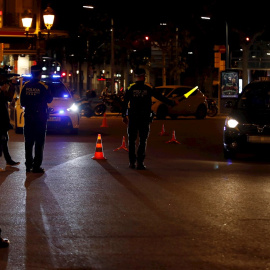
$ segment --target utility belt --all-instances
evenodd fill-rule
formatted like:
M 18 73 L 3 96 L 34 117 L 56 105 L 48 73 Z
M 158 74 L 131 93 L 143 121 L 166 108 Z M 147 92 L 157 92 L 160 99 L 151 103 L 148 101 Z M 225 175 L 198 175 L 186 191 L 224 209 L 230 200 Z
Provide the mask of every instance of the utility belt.
M 39 109 L 35 110 L 29 110 L 25 111 L 25 118 L 30 119 L 34 119 L 47 120 L 49 115 L 49 113 L 47 109 L 46 110 L 42 110 Z
M 150 124 L 151 123 L 152 123 L 155 116 L 155 113 L 152 111 L 151 111 L 148 113 L 137 113 L 132 111 L 128 111 L 128 114 L 129 118 L 135 119 L 140 121 L 141 120 L 147 120 L 148 118 Z
M 47 108 L 43 109 L 45 108 L 41 109 L 29 109 L 29 108 L 25 110 L 25 114 L 27 115 L 42 114 L 46 114 L 48 113 L 48 109 Z

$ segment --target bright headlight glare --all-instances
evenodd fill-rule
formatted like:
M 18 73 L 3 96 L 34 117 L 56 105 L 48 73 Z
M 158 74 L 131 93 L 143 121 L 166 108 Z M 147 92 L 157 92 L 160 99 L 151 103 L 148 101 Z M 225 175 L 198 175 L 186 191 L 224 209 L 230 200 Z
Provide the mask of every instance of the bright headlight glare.
M 228 118 L 230 119 L 227 119 L 227 126 L 230 128 L 235 128 L 238 124 L 239 122 L 236 120 L 232 118 Z
M 76 112 L 78 111 L 78 107 L 74 102 L 71 107 L 66 110 Z

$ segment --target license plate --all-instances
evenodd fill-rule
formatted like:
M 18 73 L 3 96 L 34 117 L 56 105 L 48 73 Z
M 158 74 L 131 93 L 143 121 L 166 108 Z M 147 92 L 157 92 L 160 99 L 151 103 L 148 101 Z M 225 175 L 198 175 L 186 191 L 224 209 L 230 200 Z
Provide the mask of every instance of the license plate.
M 270 143 L 270 136 L 247 136 L 247 141 L 251 143 L 266 143 L 264 144 Z
M 60 117 L 49 117 L 48 121 L 61 121 Z

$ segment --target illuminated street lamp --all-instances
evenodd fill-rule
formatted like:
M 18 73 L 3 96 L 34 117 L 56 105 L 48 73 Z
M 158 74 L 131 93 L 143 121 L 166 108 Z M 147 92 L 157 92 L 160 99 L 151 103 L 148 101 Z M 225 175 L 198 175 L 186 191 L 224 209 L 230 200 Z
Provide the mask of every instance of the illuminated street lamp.
M 83 8 L 90 9 L 94 9 L 94 6 L 88 5 L 83 5 Z
M 36 27 L 36 31 L 33 36 L 37 37 L 36 38 L 37 62 L 38 61 L 40 61 L 40 39 L 41 35 L 40 26 L 40 16 L 41 10 L 40 12 L 40 7 L 37 7 L 36 13 L 37 11 Z M 43 14 L 44 23 L 48 31 L 48 38 L 49 36 L 51 27 L 53 26 L 54 21 L 54 17 L 55 17 L 53 9 L 48 6 L 44 11 Z M 33 17 L 30 10 L 26 11 L 25 11 L 22 17 L 22 24 L 26 31 L 26 36 L 28 36 L 28 31 L 32 24 L 32 21 Z
M 55 17 L 53 9 L 49 7 L 47 7 L 44 11 L 43 15 L 44 23 L 48 31 L 48 33 L 53 25 L 54 21 L 54 17 Z M 25 11 L 22 17 L 22 22 L 24 29 L 25 27 L 26 32 L 28 32 L 30 27 L 31 27 L 32 23 L 33 17 L 30 10 L 26 10 L 28 11 Z
M 24 27 L 26 32 L 26 36 L 28 36 L 29 28 L 31 27 L 33 18 L 32 14 L 30 10 L 26 10 L 23 15 L 22 20 L 23 27 Z
M 229 69 L 230 68 L 229 61 L 230 61 L 229 58 L 229 50 L 228 35 L 228 24 L 226 20 L 225 23 L 225 30 L 226 46 L 225 44 L 226 49 L 225 54 L 226 52 L 226 62 L 225 60 L 226 69 Z M 209 16 L 201 16 L 201 19 L 204 20 L 211 20 L 211 17 Z
M 43 14 L 44 23 L 48 31 L 48 34 L 54 22 L 54 16 L 55 18 L 54 12 L 52 8 L 48 6 L 45 10 Z

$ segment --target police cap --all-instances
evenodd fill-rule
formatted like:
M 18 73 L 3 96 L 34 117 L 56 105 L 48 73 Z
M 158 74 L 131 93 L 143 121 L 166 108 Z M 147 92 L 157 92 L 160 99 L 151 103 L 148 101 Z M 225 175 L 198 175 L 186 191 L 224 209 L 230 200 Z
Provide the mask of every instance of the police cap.
M 42 67 L 39 65 L 34 65 L 32 66 L 31 67 L 31 73 L 37 73 L 42 72 Z
M 136 77 L 137 76 L 141 76 L 146 74 L 145 70 L 143 68 L 139 68 L 137 69 L 136 69 L 134 73 Z

